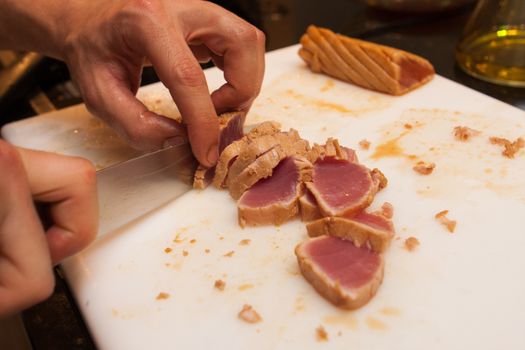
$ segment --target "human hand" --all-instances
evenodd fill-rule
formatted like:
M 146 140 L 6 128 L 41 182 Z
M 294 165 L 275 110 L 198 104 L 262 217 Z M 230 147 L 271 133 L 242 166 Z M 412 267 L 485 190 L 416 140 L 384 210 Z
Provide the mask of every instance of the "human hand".
M 186 137 L 184 128 L 172 120 L 149 111 L 135 96 L 139 85 L 143 64 L 150 62 L 161 80 L 169 90 L 181 113 L 194 154 L 202 165 L 212 166 L 217 160 L 218 127 L 217 114 L 230 110 L 248 110 L 260 90 L 264 72 L 264 35 L 254 27 L 226 10 L 210 2 L 197 0 L 161 0 L 139 1 L 120 0 L 116 1 L 96 0 L 92 1 L 74 1 L 64 4 L 63 24 L 60 29 L 61 40 L 64 44 L 58 54 L 66 61 L 73 77 L 80 87 L 86 104 L 89 109 L 108 123 L 134 147 L 146 150 L 157 149 L 179 137 Z M 210 95 L 204 75 L 199 63 L 211 60 L 223 71 L 226 83 Z
M 45 299 L 52 293 L 54 284 L 52 266 L 67 257 L 81 250 L 93 240 L 97 231 L 98 214 L 94 168 L 89 162 L 80 158 L 68 157 L 42 152 L 18 149 L 0 140 L 0 206 L 0 317 L 20 310 Z M 52 225 L 45 231 L 33 204 L 33 200 L 46 204 Z

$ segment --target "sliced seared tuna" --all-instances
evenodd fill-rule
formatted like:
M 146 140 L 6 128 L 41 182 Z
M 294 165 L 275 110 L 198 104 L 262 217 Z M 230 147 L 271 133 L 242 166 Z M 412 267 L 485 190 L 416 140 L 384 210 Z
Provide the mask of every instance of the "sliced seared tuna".
M 323 217 L 317 204 L 317 202 L 309 190 L 306 189 L 304 194 L 299 198 L 299 209 L 300 207 L 301 220 L 306 222 L 316 220 Z
M 230 185 L 229 190 L 230 195 L 235 199 L 239 199 L 242 194 L 260 180 L 271 176 L 275 167 L 286 157 L 286 153 L 280 145 L 276 145 L 258 158 L 247 167 L 237 176 L 235 181 Z
M 384 261 L 382 255 L 372 251 L 365 247 L 356 247 L 352 242 L 335 237 L 323 236 L 303 242 L 296 247 L 295 251 L 302 274 L 305 278 L 316 290 L 320 294 L 338 307 L 349 309 L 355 309 L 367 303 L 376 293 L 383 279 L 384 267 Z
M 220 154 L 216 167 L 213 183 L 217 188 L 222 188 L 226 187 L 225 181 L 229 168 L 251 139 L 257 138 L 262 136 L 274 134 L 280 131 L 278 123 L 272 122 L 264 122 L 252 128 L 243 138 L 233 142 L 225 148 Z
M 253 139 L 249 140 L 247 144 L 229 168 L 226 180 L 227 187 L 229 187 L 231 183 L 235 182 L 237 177 L 241 172 L 261 155 L 267 152 L 276 145 L 280 145 L 288 156 L 305 156 L 309 149 L 309 145 L 308 141 L 301 139 L 297 131 L 292 129 L 288 132 L 281 132 L 270 135 L 266 135 Z
M 312 182 L 306 184 L 318 203 L 321 213 L 325 216 L 346 216 L 354 214 L 369 206 L 372 201 L 377 190 L 374 184 L 369 170 L 365 166 L 346 160 L 342 160 L 328 157 L 326 158 L 317 160 L 314 165 L 313 178 Z
M 229 113 L 220 114 L 219 119 L 220 134 L 219 137 L 219 147 L 218 145 L 219 154 L 229 145 L 233 142 L 240 139 L 245 135 L 243 129 L 246 116 L 246 112 L 231 112 Z
M 368 213 L 363 211 L 350 218 L 344 217 L 326 217 L 307 224 L 307 229 L 309 237 L 315 237 L 323 235 L 333 236 L 352 241 L 356 247 L 367 247 L 377 252 L 383 252 L 389 245 L 394 233 L 394 228 L 392 223 L 382 212 L 376 213 Z
M 302 192 L 303 185 L 302 180 L 310 177 L 312 165 L 304 158 L 287 157 L 276 166 L 271 177 L 268 177 L 259 181 L 248 190 L 243 193 L 238 202 L 238 217 L 239 223 L 242 227 L 248 226 L 269 225 L 267 224 L 279 225 L 297 216 L 298 212 L 298 199 Z
M 198 189 L 204 189 L 209 186 L 212 182 L 213 178 L 215 174 L 215 167 L 209 168 L 207 168 L 199 164 L 196 171 L 195 171 L 193 184 L 193 188 Z

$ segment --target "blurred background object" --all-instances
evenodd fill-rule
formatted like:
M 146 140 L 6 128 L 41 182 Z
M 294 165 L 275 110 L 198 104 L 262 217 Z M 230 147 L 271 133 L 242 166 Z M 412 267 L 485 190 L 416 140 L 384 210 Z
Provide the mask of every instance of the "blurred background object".
M 474 1 L 475 0 L 361 0 L 370 6 L 386 10 L 411 13 L 422 13 L 446 11 L 465 5 Z
M 456 57 L 459 66 L 467 73 L 484 80 L 499 84 L 512 86 L 525 87 L 525 0 L 480 0 L 466 25 L 462 37 L 457 46 Z

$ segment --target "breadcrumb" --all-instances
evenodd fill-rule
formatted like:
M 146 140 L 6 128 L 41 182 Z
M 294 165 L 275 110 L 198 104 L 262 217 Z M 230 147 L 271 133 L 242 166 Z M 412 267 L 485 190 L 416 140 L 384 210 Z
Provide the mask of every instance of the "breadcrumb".
M 159 300 L 164 300 L 169 298 L 170 296 L 170 294 L 169 293 L 161 292 L 156 296 L 156 298 L 154 299 Z
M 388 184 L 388 180 L 384 174 L 377 168 L 374 168 L 371 172 L 371 174 L 373 181 L 377 186 L 377 191 L 379 191 L 386 187 Z
M 497 137 L 490 137 L 490 139 L 489 139 L 492 144 L 504 146 L 504 150 L 502 151 L 502 155 L 506 157 L 511 159 L 515 157 L 515 155 L 521 148 L 525 147 L 525 141 L 522 137 L 517 138 L 514 142 L 509 141 L 508 139 Z
M 413 168 L 413 170 L 422 175 L 428 175 L 432 173 L 436 165 L 434 164 L 436 163 L 428 163 L 423 161 L 419 161 Z
M 446 217 L 449 211 L 447 210 L 443 210 L 435 215 L 435 218 L 439 220 L 441 224 L 445 226 L 449 232 L 453 233 L 455 229 L 456 225 L 456 221 L 455 220 L 451 220 Z
M 328 341 L 328 334 L 322 325 L 321 325 L 317 328 L 316 329 L 316 337 L 318 341 Z
M 210 249 L 206 248 L 205 251 L 206 254 L 210 253 Z
M 386 218 L 389 219 L 393 218 L 394 210 L 393 205 L 388 202 L 384 202 L 381 208 L 381 215 Z
M 405 123 L 404 126 L 404 128 L 409 129 L 409 130 L 413 128 L 413 126 L 411 124 L 407 123 Z
M 456 126 L 454 129 L 454 135 L 457 140 L 464 142 L 468 141 L 471 137 L 481 134 L 481 131 L 476 130 L 468 127 L 462 126 Z
M 189 253 L 187 252 L 189 251 L 183 250 L 182 253 L 183 256 L 188 256 Z
M 225 257 L 232 257 L 234 255 L 234 251 L 231 251 L 223 255 Z
M 222 291 L 225 289 L 225 284 L 226 286 L 225 282 L 219 279 L 220 280 L 216 280 L 214 284 L 214 287 L 219 290 Z
M 239 245 L 243 246 L 248 245 L 252 242 L 251 241 L 250 239 L 244 239 L 240 241 L 239 244 Z
M 190 239 L 190 244 L 192 244 L 196 243 L 196 239 L 192 239 L 191 241 Z
M 172 250 L 173 249 L 168 247 L 164 249 L 165 254 L 166 253 L 170 253 Z
M 251 305 L 247 304 L 244 304 L 242 310 L 238 313 L 238 317 L 242 320 L 249 323 L 257 323 L 261 321 L 262 321 L 262 317 L 253 309 Z
M 408 251 L 412 251 L 415 250 L 420 243 L 418 239 L 414 237 L 409 237 L 405 240 L 404 245 L 405 243 L 405 247 Z
M 371 144 L 368 140 L 364 139 L 359 142 L 359 145 L 362 149 L 367 150 L 369 149 Z

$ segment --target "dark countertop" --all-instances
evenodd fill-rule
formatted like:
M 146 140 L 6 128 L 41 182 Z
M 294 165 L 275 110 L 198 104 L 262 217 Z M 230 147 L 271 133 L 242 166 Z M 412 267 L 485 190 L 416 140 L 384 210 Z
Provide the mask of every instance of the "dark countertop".
M 454 49 L 467 19 L 472 10 L 471 5 L 446 13 L 427 15 L 412 15 L 375 10 L 367 7 L 357 0 L 330 0 L 310 2 L 297 0 L 282 0 L 278 1 L 266 0 L 229 0 L 216 1 L 261 28 L 267 34 L 267 49 L 271 50 L 297 43 L 300 37 L 310 23 L 327 27 L 337 32 L 410 51 L 429 59 L 435 67 L 438 74 L 506 102 L 525 109 L 525 89 L 513 88 L 500 86 L 474 79 L 459 69 L 454 60 Z M 56 273 L 57 283 L 53 296 L 48 300 L 24 312 L 22 316 L 30 339 L 35 349 L 96 349 L 93 342 L 64 280 Z M 155 77 L 148 76 L 147 82 L 155 81 Z

